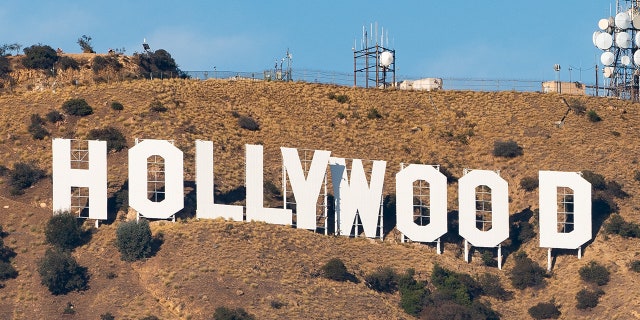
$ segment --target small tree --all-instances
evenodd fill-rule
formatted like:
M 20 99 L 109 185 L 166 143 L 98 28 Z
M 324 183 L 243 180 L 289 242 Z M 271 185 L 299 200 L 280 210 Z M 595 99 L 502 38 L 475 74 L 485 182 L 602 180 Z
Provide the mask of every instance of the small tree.
M 530 259 L 525 252 L 519 252 L 515 254 L 515 264 L 509 275 L 512 284 L 515 288 L 520 289 L 536 286 L 544 284 L 544 277 L 547 272 L 535 262 Z
M 232 309 L 225 307 L 219 307 L 215 309 L 213 317 L 214 320 L 253 320 L 256 318 L 247 312 L 242 308 Z
M 343 262 L 338 258 L 331 258 L 322 268 L 322 274 L 325 278 L 337 281 L 342 281 L 355 280 L 355 277 L 347 271 L 347 269 Z
M 79 98 L 75 98 L 66 101 L 63 103 L 62 108 L 64 111 L 70 115 L 79 116 L 83 116 L 92 115 L 93 111 L 92 107 L 87 103 L 85 99 Z
M 55 215 L 50 218 L 45 227 L 45 236 L 48 243 L 62 249 L 69 250 L 73 249 L 82 243 L 83 235 L 83 231 L 78 221 L 78 219 L 69 212 L 65 212 Z
M 10 173 L 10 180 L 9 182 L 11 194 L 16 195 L 22 194 L 23 190 L 30 187 L 45 176 L 44 171 L 35 167 L 34 165 L 20 162 L 15 164 L 14 165 L 14 169 Z
M 577 305 L 576 303 L 576 308 L 581 309 L 586 309 L 593 308 L 597 306 L 599 301 L 599 297 L 604 294 L 604 291 L 600 289 L 594 291 L 586 289 L 581 289 L 576 295 Z
M 493 152 L 494 156 L 512 158 L 519 156 L 523 154 L 523 150 L 513 139 L 508 141 L 494 141 L 494 150 Z
M 147 220 L 142 219 L 139 222 L 133 221 L 124 222 L 119 225 L 116 232 L 117 238 L 117 247 L 121 254 L 121 259 L 129 262 L 138 260 L 149 257 L 152 252 L 152 234 Z
M 378 292 L 394 293 L 397 289 L 398 283 L 398 275 L 393 268 L 389 267 L 380 268 L 371 274 L 365 276 L 365 282 L 368 287 Z
M 87 290 L 89 277 L 87 272 L 87 268 L 80 266 L 69 252 L 58 249 L 48 249 L 43 259 L 38 262 L 38 271 L 40 275 L 42 284 L 46 286 L 52 294 L 56 295 L 65 294 L 74 291 L 78 291 Z
M 535 319 L 556 319 L 560 317 L 561 313 L 554 301 L 548 302 L 543 302 L 536 305 L 528 309 L 528 313 Z
M 241 128 L 246 129 L 252 131 L 256 131 L 260 129 L 260 127 L 257 121 L 251 117 L 249 116 L 240 116 L 238 119 L 238 124 Z
M 86 35 L 82 35 L 77 41 L 83 52 L 84 53 L 95 53 L 95 51 L 93 49 L 91 42 L 92 38 L 91 37 Z
M 21 59 L 23 66 L 29 69 L 35 69 L 48 70 L 52 69 L 58 58 L 56 51 L 48 45 L 33 45 L 24 49 L 25 56 Z
M 117 129 L 112 127 L 107 127 L 102 129 L 94 129 L 90 130 L 87 136 L 87 140 L 106 140 L 107 144 L 107 150 L 109 151 L 113 150 L 113 151 L 117 152 L 127 147 L 125 136 Z
M 521 188 L 526 191 L 529 192 L 533 191 L 538 188 L 539 184 L 539 180 L 538 177 L 528 176 L 530 177 L 524 177 L 520 182 L 520 188 Z

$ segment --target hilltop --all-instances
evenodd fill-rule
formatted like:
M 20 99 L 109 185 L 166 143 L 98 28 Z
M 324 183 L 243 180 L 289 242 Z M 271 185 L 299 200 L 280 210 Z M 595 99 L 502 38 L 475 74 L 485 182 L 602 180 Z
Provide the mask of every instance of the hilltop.
M 85 139 L 90 129 L 113 127 L 123 132 L 130 148 L 136 138 L 171 139 L 185 154 L 185 181 L 194 181 L 194 142 L 198 139 L 214 142 L 216 188 L 222 193 L 239 188 L 244 184 L 244 144 L 259 144 L 265 147 L 265 179 L 280 187 L 281 171 L 280 147 L 326 150 L 339 157 L 388 161 L 384 194 L 394 193 L 394 176 L 402 163 L 438 164 L 459 178 L 465 168 L 495 170 L 508 182 L 511 214 L 538 207 L 538 191 L 528 192 L 518 187 L 522 178 L 536 176 L 539 170 L 592 171 L 620 184 L 631 197 L 615 200 L 625 221 L 640 221 L 640 183 L 635 179 L 640 141 L 640 115 L 638 104 L 614 99 L 537 93 L 452 91 L 420 92 L 355 88 L 295 82 L 288 83 L 241 80 L 168 80 L 112 81 L 74 85 L 31 87 L 0 94 L 0 127 L 4 128 L 0 140 L 1 164 L 11 169 L 17 162 L 30 162 L 51 174 L 51 137 Z M 445 242 L 443 255 L 438 255 L 432 245 L 399 243 L 397 231 L 387 234 L 384 241 L 328 236 L 291 228 L 250 222 L 196 221 L 191 206 L 179 214 L 177 223 L 158 221 L 152 223 L 153 234 L 163 236 L 163 243 L 156 255 L 142 262 L 129 263 L 121 261 L 114 243 L 116 226 L 128 213 L 120 211 L 116 220 L 93 231 L 91 241 L 75 250 L 74 255 L 90 272 L 89 290 L 53 297 L 40 282 L 36 264 L 46 249 L 43 232 L 46 220 L 51 216 L 51 181 L 48 177 L 17 197 L 5 190 L 0 192 L 1 224 L 8 234 L 3 241 L 18 253 L 13 262 L 20 275 L 0 288 L 0 318 L 69 318 L 61 314 L 69 301 L 75 306 L 75 318 L 97 318 L 108 311 L 118 318 L 138 319 L 151 314 L 163 319 L 208 319 L 217 306 L 241 307 L 261 319 L 294 318 L 411 319 L 399 306 L 399 295 L 378 293 L 359 283 L 339 283 L 316 276 L 324 262 L 333 257 L 341 258 L 358 279 L 384 265 L 400 271 L 414 267 L 418 279 L 428 280 L 434 264 L 472 275 L 487 272 L 500 276 L 502 284 L 516 295 L 509 302 L 483 297 L 506 319 L 527 318 L 528 307 L 556 298 L 564 319 L 639 317 L 637 285 L 640 275 L 629 270 L 628 264 L 637 258 L 637 240 L 599 232 L 578 260 L 576 251 L 557 255 L 554 268 L 545 288 L 517 290 L 508 282 L 507 273 L 513 266 L 513 256 L 507 257 L 503 271 L 483 265 L 477 251 L 469 265 L 460 257 L 461 243 Z M 605 266 L 613 273 L 597 308 L 585 311 L 576 309 L 575 294 L 586 285 L 578 276 L 578 269 L 593 260 Z M 44 124 L 50 135 L 42 140 L 33 139 L 28 129 L 32 113 L 43 116 L 73 98 L 84 98 L 95 111 L 88 117 L 67 116 L 62 124 Z M 108 155 L 109 193 L 117 191 L 127 178 L 126 150 Z M 513 159 L 493 156 L 494 141 L 516 141 L 524 154 Z M 538 247 L 537 237 L 521 246 L 535 262 L 546 267 L 546 249 Z M 584 115 L 569 111 L 562 126 L 555 125 L 568 111 L 563 99 L 597 113 L 603 121 L 592 122 Z M 259 124 L 259 130 L 245 130 L 238 125 L 238 116 L 249 116 Z M 457 183 L 451 183 L 448 192 L 448 210 L 457 210 Z M 149 110 L 151 102 L 159 102 L 167 108 L 166 113 Z M 110 107 L 115 100 L 125 107 L 119 112 Z

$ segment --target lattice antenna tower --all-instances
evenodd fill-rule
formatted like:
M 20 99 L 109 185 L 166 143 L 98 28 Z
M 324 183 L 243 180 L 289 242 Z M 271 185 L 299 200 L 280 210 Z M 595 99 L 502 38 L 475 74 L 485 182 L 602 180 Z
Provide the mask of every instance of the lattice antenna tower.
M 382 27 L 379 35 L 378 30 L 378 23 L 370 24 L 369 31 L 364 25 L 362 29 L 362 37 L 360 43 L 360 49 L 357 48 L 357 41 L 354 40 L 353 52 L 354 56 L 354 87 L 358 85 L 358 78 L 364 76 L 364 87 L 369 88 L 371 82 L 377 88 L 385 88 L 391 86 L 395 86 L 396 80 L 395 72 L 396 68 L 395 50 L 389 48 L 389 38 L 388 31 Z M 386 76 L 390 74 L 390 79 Z
M 638 88 L 640 72 L 640 0 L 616 0 L 616 15 L 598 20 L 598 30 L 593 33 L 593 44 L 602 51 L 600 57 L 600 62 L 603 66 L 604 86 L 607 95 L 624 99 L 638 100 Z

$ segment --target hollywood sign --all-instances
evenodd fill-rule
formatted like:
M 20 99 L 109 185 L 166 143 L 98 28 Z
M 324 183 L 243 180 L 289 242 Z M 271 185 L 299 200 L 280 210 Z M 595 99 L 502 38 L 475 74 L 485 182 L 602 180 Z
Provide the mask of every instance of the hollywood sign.
M 296 228 L 316 230 L 316 207 L 328 166 L 331 173 L 336 214 L 337 234 L 348 236 L 357 215 L 367 237 L 375 238 L 380 221 L 381 202 L 386 165 L 386 161 L 372 161 L 369 182 L 361 159 L 353 159 L 348 169 L 346 159 L 331 157 L 330 151 L 315 150 L 305 177 L 297 149 L 281 147 L 282 162 L 296 202 Z M 167 140 L 143 140 L 128 150 L 129 205 L 143 217 L 155 219 L 168 219 L 184 207 L 184 183 L 183 152 Z M 576 172 L 539 171 L 539 223 L 540 247 L 549 248 L 578 249 L 591 238 L 591 185 Z M 272 224 L 293 225 L 292 209 L 263 207 L 263 147 L 259 145 L 246 145 L 246 206 L 219 204 L 214 203 L 213 142 L 196 140 L 195 173 L 197 201 L 196 217 L 200 219 L 224 218 L 239 221 L 261 221 Z M 434 242 L 447 232 L 447 182 L 445 176 L 431 165 L 410 164 L 395 174 L 397 228 L 403 235 L 416 242 Z M 496 247 L 509 237 L 509 216 L 508 183 L 495 172 L 488 170 L 471 170 L 458 180 L 459 222 L 459 234 L 475 247 Z M 70 190 L 74 187 L 88 188 L 89 219 L 107 220 L 107 150 L 105 141 L 88 141 L 88 169 L 76 169 L 71 167 L 71 139 L 54 139 L 52 143 L 53 161 L 53 213 L 71 210 Z M 147 162 L 152 155 L 164 158 L 165 180 L 165 199 L 157 202 L 148 199 Z M 429 184 L 429 223 L 425 225 L 415 223 L 413 214 L 414 185 L 415 181 L 423 181 Z M 569 232 L 558 231 L 558 200 L 558 187 L 573 190 L 573 230 Z M 476 189 L 481 185 L 491 189 L 491 230 L 481 230 L 476 227 Z

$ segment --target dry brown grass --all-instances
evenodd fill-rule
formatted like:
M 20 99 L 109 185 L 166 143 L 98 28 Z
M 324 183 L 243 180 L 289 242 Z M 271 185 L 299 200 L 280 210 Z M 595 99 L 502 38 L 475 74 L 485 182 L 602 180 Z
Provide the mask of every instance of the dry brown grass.
M 557 94 L 503 92 L 485 93 L 461 91 L 415 92 L 353 88 L 317 84 L 207 80 L 157 80 L 73 87 L 0 95 L 1 164 L 10 167 L 18 161 L 32 161 L 51 172 L 51 141 L 32 140 L 26 129 L 32 112 L 44 115 L 72 97 L 84 97 L 96 112 L 87 118 L 70 118 L 61 126 L 46 124 L 53 137 L 84 138 L 89 130 L 109 125 L 121 129 L 132 147 L 134 138 L 174 139 L 185 155 L 186 180 L 193 180 L 195 139 L 214 141 L 216 185 L 223 192 L 244 184 L 244 143 L 265 145 L 265 180 L 280 184 L 280 146 L 330 150 L 333 156 L 387 161 L 385 193 L 394 192 L 394 176 L 401 162 L 439 163 L 459 177 L 464 168 L 498 170 L 509 183 L 510 209 L 514 213 L 528 207 L 538 208 L 537 192 L 526 193 L 517 187 L 522 177 L 535 176 L 538 170 L 578 171 L 591 170 L 622 184 L 631 197 L 619 202 L 621 216 L 630 221 L 640 221 L 639 184 L 632 175 L 638 166 L 640 114 L 637 103 L 603 98 L 581 98 L 588 109 L 594 109 L 605 121 L 591 124 L 586 117 L 570 113 L 563 128 L 553 126 L 567 109 Z M 457 256 L 459 244 L 447 244 L 443 255 L 437 255 L 432 247 L 415 244 L 398 244 L 392 235 L 385 242 L 325 236 L 291 228 L 262 224 L 188 220 L 183 223 L 154 222 L 152 226 L 154 234 L 164 234 L 164 243 L 157 255 L 147 261 L 130 264 L 120 261 L 114 242 L 116 224 L 100 226 L 89 243 L 74 252 L 80 263 L 88 267 L 92 276 L 89 291 L 53 297 L 39 283 L 35 262 L 46 250 L 42 233 L 44 222 L 52 213 L 40 203 L 51 207 L 51 182 L 45 179 L 24 195 L 10 199 L 6 190 L 0 200 L 3 228 L 11 234 L 4 241 L 18 252 L 14 264 L 21 275 L 0 290 L 0 318 L 59 318 L 68 301 L 75 303 L 78 318 L 94 318 L 109 311 L 118 318 L 135 319 L 151 314 L 162 318 L 207 319 L 217 306 L 242 307 L 261 318 L 361 318 L 382 319 L 408 318 L 398 306 L 399 296 L 374 293 L 362 283 L 337 283 L 314 276 L 325 261 L 338 256 L 359 278 L 381 266 L 391 266 L 401 271 L 412 266 L 421 279 L 428 279 L 433 263 L 466 273 L 493 272 L 509 287 L 506 272 L 482 266 L 477 255 L 469 265 Z M 628 270 L 627 264 L 638 257 L 636 241 L 600 235 L 584 251 L 585 259 L 579 260 L 573 255 L 560 255 L 546 289 L 518 291 L 514 300 L 506 302 L 490 300 L 504 318 L 527 318 L 526 308 L 555 296 L 565 319 L 603 317 L 624 319 L 638 316 L 638 275 Z M 584 287 L 576 271 L 591 260 L 597 260 L 613 272 L 599 306 L 590 312 L 575 309 L 575 293 Z M 112 192 L 127 178 L 125 151 L 109 154 L 109 179 Z M 511 160 L 492 156 L 493 141 L 513 139 L 524 149 L 524 155 Z M 239 128 L 233 112 L 255 118 L 262 129 L 252 132 Z M 523 246 L 532 259 L 546 266 L 546 250 L 538 248 L 535 240 Z M 149 112 L 149 102 L 159 100 L 170 109 L 164 113 Z M 457 185 L 449 186 L 449 210 L 457 209 Z M 340 103 L 329 98 L 330 93 L 349 96 L 349 103 Z M 367 111 L 375 107 L 383 117 L 379 119 L 367 119 Z M 111 110 L 110 103 L 115 100 L 125 105 L 122 111 Z M 285 303 L 281 309 L 271 308 L 271 301 Z M 512 260 L 507 258 L 505 270 L 511 269 Z M 108 279 L 109 272 L 118 276 Z

